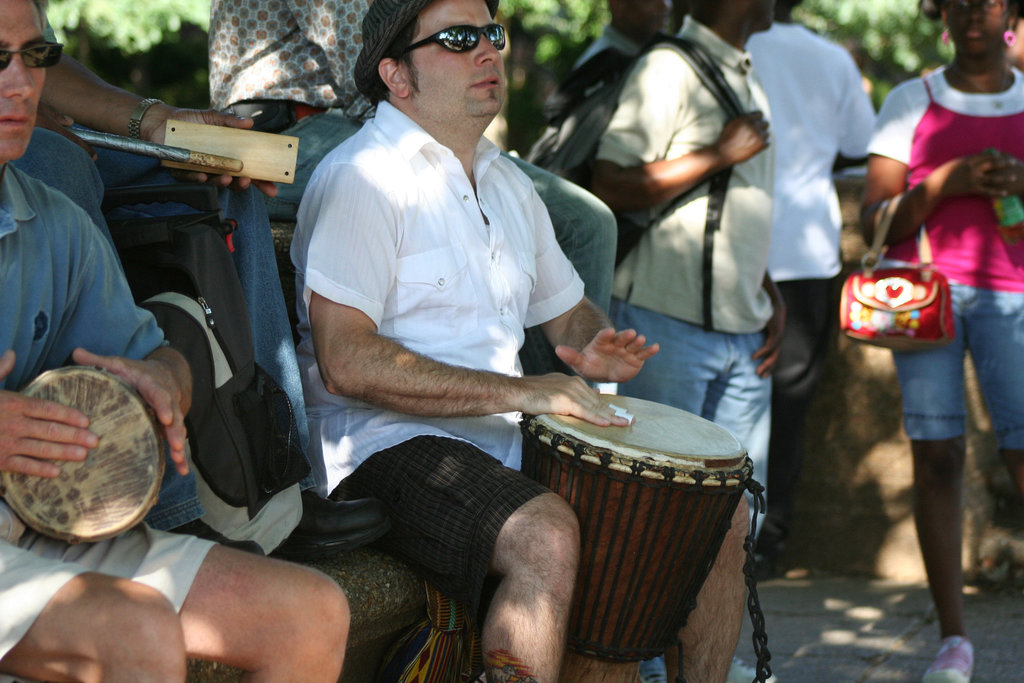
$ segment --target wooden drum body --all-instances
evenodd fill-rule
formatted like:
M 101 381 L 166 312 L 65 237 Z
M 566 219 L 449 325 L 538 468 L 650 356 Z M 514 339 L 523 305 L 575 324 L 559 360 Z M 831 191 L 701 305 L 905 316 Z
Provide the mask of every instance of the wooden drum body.
M 94 368 L 68 367 L 42 373 L 23 390 L 23 394 L 73 407 L 87 415 L 90 421 L 89 429 L 99 437 L 99 444 L 80 462 L 57 462 L 61 473 L 53 479 L 0 471 L 0 483 L 5 501 L 28 526 L 42 534 L 73 543 L 101 541 L 115 536 L 141 521 L 157 500 L 164 467 L 163 441 L 149 407 L 131 386 L 112 374 Z
M 547 415 L 528 418 L 521 425 L 524 436 L 523 472 L 565 498 L 577 513 L 581 529 L 580 568 L 569 625 L 569 648 L 584 655 L 619 662 L 636 662 L 662 654 L 675 640 L 716 557 L 753 467 L 740 443 L 727 431 L 697 416 L 652 402 L 609 395 L 604 400 L 624 408 L 636 418 L 632 426 L 600 428 L 575 418 Z

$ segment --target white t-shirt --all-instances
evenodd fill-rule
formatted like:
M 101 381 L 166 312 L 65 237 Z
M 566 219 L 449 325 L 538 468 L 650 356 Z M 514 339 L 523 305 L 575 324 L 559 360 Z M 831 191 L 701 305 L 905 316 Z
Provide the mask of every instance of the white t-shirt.
M 521 376 L 518 354 L 526 327 L 549 321 L 574 307 L 583 297 L 583 283 L 556 242 L 549 216 L 531 181 L 484 138 L 477 147 L 474 169 L 476 192 L 455 155 L 386 101 L 360 131 L 325 157 L 314 172 L 299 208 L 291 252 L 303 303 L 298 306 L 300 339 L 298 357 L 304 385 L 315 472 L 323 459 L 324 471 L 317 472 L 323 493 L 331 490 L 369 456 L 418 435 L 450 436 L 471 442 L 510 467 L 518 469 L 522 450 L 517 413 L 448 419 L 405 415 L 326 392 L 314 358 L 307 308 L 312 290 L 332 301 L 358 309 L 372 319 L 381 334 L 415 352 L 447 364 Z
M 775 23 L 769 31 L 753 34 L 746 45 L 771 106 L 771 145 L 775 155 L 775 174 L 773 224 L 768 266 L 771 275 L 776 281 L 828 278 L 840 272 L 839 247 L 841 215 L 831 170 L 837 153 L 850 158 L 865 157 L 874 124 L 875 114 L 854 61 L 845 50 L 799 25 Z

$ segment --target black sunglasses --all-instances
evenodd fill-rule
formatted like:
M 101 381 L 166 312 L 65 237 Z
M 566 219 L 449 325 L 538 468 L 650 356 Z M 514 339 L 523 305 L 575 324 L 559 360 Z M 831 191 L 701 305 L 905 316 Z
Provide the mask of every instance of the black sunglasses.
M 18 50 L 0 50 L 0 71 L 6 68 L 11 62 L 14 54 L 20 54 L 25 66 L 29 68 L 48 68 L 57 64 L 62 54 L 63 45 L 59 43 L 51 43 L 47 42 Z
M 403 51 L 403 55 L 417 48 L 433 43 L 437 43 L 447 50 L 458 53 L 466 52 L 476 48 L 482 34 L 498 50 L 502 50 L 506 43 L 506 34 L 503 25 L 493 23 L 482 27 L 467 25 L 459 25 L 446 28 L 424 39 L 411 44 Z

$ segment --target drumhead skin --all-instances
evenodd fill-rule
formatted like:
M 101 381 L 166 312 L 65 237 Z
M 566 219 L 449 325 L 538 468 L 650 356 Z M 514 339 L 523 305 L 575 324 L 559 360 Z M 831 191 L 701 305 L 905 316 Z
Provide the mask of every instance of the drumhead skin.
M 42 534 L 73 543 L 99 541 L 111 538 L 140 522 L 156 501 L 164 468 L 163 442 L 149 407 L 130 385 L 114 375 L 95 368 L 67 367 L 43 373 L 22 390 L 23 394 L 71 406 L 85 413 L 90 421 L 89 429 L 99 436 L 99 444 L 80 462 L 59 462 L 60 474 L 53 479 L 7 472 L 0 473 L 4 500 L 27 525 Z
M 534 416 L 532 420 L 550 430 L 600 449 L 614 452 L 619 465 L 629 468 L 632 459 L 681 468 L 720 469 L 734 469 L 745 459 L 746 453 L 739 441 L 727 430 L 703 418 L 669 406 L 636 398 L 606 394 L 601 397 L 607 403 L 623 408 L 634 417 L 633 423 L 626 427 L 600 427 L 573 417 L 554 415 Z M 617 469 L 615 462 L 610 467 Z

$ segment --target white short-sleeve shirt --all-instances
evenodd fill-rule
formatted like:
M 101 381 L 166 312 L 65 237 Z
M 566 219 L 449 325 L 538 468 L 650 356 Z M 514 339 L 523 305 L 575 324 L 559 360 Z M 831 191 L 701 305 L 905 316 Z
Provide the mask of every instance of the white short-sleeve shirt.
M 298 352 L 310 422 L 311 452 L 323 456 L 322 482 L 328 492 L 370 455 L 418 435 L 453 436 L 473 443 L 508 466 L 519 468 L 521 444 L 517 414 L 451 418 L 432 418 L 402 414 L 327 393 L 316 367 L 307 315 L 311 292 L 365 313 L 378 326 L 378 332 L 417 353 L 448 364 L 520 376 L 518 354 L 526 327 L 546 322 L 573 308 L 583 297 L 583 283 L 556 242 L 548 214 L 531 181 L 484 138 L 478 145 L 474 169 L 475 191 L 456 156 L 393 106 L 383 101 L 372 119 L 355 135 L 324 158 L 312 176 L 299 209 L 291 253 L 303 302 L 298 305 L 300 341 Z

